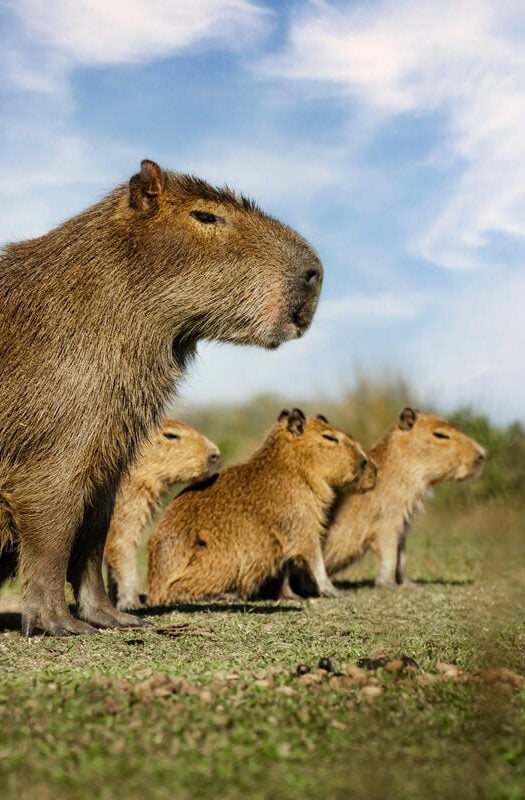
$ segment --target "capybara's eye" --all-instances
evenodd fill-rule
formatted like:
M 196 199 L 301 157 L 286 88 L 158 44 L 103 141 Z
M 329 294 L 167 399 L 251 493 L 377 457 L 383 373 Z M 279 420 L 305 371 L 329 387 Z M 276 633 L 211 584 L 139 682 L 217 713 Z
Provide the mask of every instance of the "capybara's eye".
M 335 437 L 328 434 L 322 434 L 322 437 L 327 440 L 330 441 L 337 443 L 338 443 L 338 439 Z
M 170 432 L 166 432 L 163 434 L 165 438 L 172 440 L 180 440 L 180 435 L 175 433 Z
M 210 212 L 200 211 L 195 210 L 190 212 L 190 216 L 202 223 L 207 224 L 225 224 L 225 219 Z
M 435 431 L 434 433 L 433 431 L 433 436 L 439 439 L 450 439 L 450 436 L 447 434 L 443 432 L 439 431 Z

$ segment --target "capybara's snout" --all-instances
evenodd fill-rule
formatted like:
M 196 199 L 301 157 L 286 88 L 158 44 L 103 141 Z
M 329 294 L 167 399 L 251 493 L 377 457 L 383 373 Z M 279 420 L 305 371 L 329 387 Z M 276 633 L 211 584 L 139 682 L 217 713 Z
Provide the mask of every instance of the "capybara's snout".
M 365 461 L 361 474 L 358 480 L 357 493 L 365 493 L 375 488 L 378 474 L 378 468 L 376 463 L 369 456 Z
M 292 338 L 298 338 L 304 334 L 311 322 L 316 309 L 323 281 L 323 269 L 320 259 L 314 251 L 310 250 L 306 253 L 301 253 L 301 258 L 296 261 L 297 264 L 288 306 L 288 320 L 292 334 Z
M 207 461 L 208 467 L 208 471 L 210 475 L 216 473 L 219 465 L 220 457 L 220 452 L 218 448 L 215 448 L 210 451 Z

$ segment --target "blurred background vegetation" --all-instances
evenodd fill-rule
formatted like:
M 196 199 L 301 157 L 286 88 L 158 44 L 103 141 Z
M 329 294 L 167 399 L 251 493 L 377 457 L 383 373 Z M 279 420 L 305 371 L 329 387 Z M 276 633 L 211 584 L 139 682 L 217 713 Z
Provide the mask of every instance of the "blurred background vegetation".
M 366 447 L 375 442 L 396 419 L 403 406 L 410 405 L 446 418 L 485 447 L 488 454 L 487 465 L 481 477 L 475 481 L 462 484 L 446 484 L 436 489 L 435 500 L 438 505 L 464 507 L 483 501 L 496 501 L 520 505 L 525 502 L 525 429 L 521 423 L 515 422 L 506 426 L 498 426 L 487 417 L 470 408 L 459 408 L 451 414 L 444 415 L 439 408 L 419 401 L 415 392 L 402 380 L 380 383 L 362 378 L 357 387 L 348 391 L 338 400 L 320 397 L 316 400 L 305 401 L 269 395 L 259 396 L 242 405 L 217 405 L 183 410 L 183 418 L 214 441 L 220 447 L 223 465 L 246 458 L 257 446 L 282 409 L 293 405 L 298 406 L 308 414 L 324 413 L 332 424 L 350 433 Z

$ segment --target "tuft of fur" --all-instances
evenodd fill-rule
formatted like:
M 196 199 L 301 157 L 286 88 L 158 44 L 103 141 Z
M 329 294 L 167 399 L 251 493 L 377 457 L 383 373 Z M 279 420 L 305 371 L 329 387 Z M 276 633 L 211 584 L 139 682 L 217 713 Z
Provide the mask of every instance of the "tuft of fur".
M 406 539 L 412 519 L 433 486 L 445 481 L 460 481 L 479 476 L 485 461 L 485 452 L 479 444 L 448 422 L 438 417 L 406 407 L 384 436 L 369 449 L 368 454 L 378 465 L 378 474 L 375 488 L 364 494 L 349 494 L 342 492 L 334 508 L 324 547 L 324 557 L 328 574 L 334 575 L 371 550 L 379 560 L 380 568 L 375 585 L 386 586 L 411 582 L 406 572 Z
M 228 593 L 249 597 L 256 595 L 265 581 L 280 574 L 288 563 L 299 564 L 310 574 L 319 595 L 334 596 L 336 591 L 326 574 L 322 558 L 321 543 L 327 517 L 337 489 L 343 486 L 357 486 L 366 468 L 367 460 L 361 447 L 355 440 L 328 424 L 324 418 L 306 418 L 298 408 L 290 412 L 284 410 L 260 447 L 247 461 L 224 469 L 214 479 L 186 490 L 169 505 L 148 544 L 148 603 L 165 604 L 183 600 L 196 600 Z
M 81 618 L 99 627 L 136 625 L 136 618 L 115 610 L 104 592 L 101 569 L 105 540 L 119 483 L 147 435 L 154 430 L 170 395 L 201 338 L 273 348 L 304 333 L 316 308 L 323 270 L 315 251 L 298 234 L 229 191 L 217 190 L 202 181 L 160 169 L 154 162 L 144 159 L 139 172 L 103 200 L 39 238 L 6 246 L 0 259 L 0 536 L 3 546 L 14 539 L 19 553 L 19 570 L 23 599 L 22 627 L 26 636 L 36 629 L 58 635 L 93 631 L 93 627 L 72 617 L 65 602 L 64 581 L 71 580 Z
M 137 551 L 146 530 L 161 507 L 162 501 L 168 490 L 178 483 L 190 483 L 206 479 L 217 471 L 220 453 L 216 445 L 192 427 L 178 420 L 168 418 L 163 420 L 160 430 L 140 450 L 139 456 L 128 477 L 123 480 L 118 493 L 106 543 L 104 554 L 108 567 L 110 596 L 119 609 L 133 609 L 141 606 L 139 591 L 140 582 L 137 567 Z

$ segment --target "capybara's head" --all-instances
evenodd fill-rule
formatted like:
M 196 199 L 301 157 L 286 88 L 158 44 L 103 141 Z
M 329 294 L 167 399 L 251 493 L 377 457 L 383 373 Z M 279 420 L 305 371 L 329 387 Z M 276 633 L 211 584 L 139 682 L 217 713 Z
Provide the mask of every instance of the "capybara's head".
M 139 476 L 143 473 L 167 484 L 195 482 L 202 480 L 214 474 L 218 469 L 220 453 L 216 445 L 192 427 L 174 419 L 167 418 L 162 421 L 159 429 L 142 449 L 140 456 L 136 463 L 135 474 Z
M 400 413 L 397 423 L 390 434 L 395 438 L 396 456 L 419 482 L 431 485 L 447 480 L 460 481 L 478 476 L 482 471 L 486 458 L 485 450 L 474 440 L 445 420 L 406 406 Z
M 129 186 L 129 208 L 124 216 L 126 225 L 138 248 L 146 255 L 151 252 L 151 275 L 182 277 L 192 292 L 185 292 L 183 300 L 187 320 L 184 338 L 202 338 L 274 348 L 283 342 L 301 336 L 309 325 L 316 307 L 321 287 L 323 272 L 319 257 L 309 244 L 292 229 L 265 214 L 252 202 L 226 189 L 217 189 L 194 177 L 163 170 L 151 160 L 143 160 L 140 172 L 131 178 Z M 177 280 L 174 285 L 176 292 L 180 285 Z
M 283 450 L 301 473 L 312 482 L 322 481 L 332 489 L 336 489 L 353 485 L 357 486 L 364 477 L 368 466 L 368 458 L 358 442 L 350 436 L 330 425 L 324 416 L 306 417 L 300 409 L 295 408 L 291 411 L 284 409 L 278 417 L 279 438 L 282 442 Z

